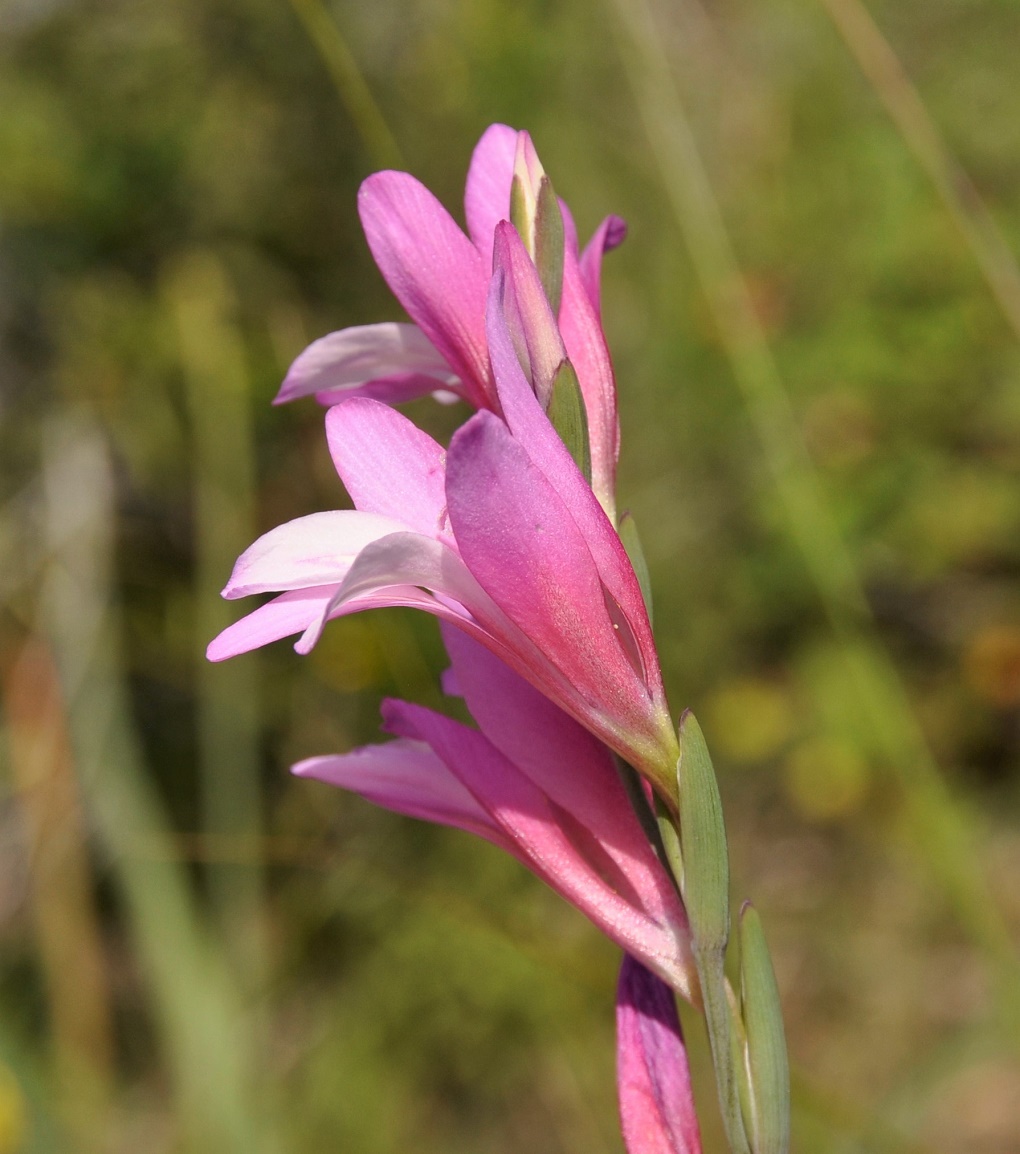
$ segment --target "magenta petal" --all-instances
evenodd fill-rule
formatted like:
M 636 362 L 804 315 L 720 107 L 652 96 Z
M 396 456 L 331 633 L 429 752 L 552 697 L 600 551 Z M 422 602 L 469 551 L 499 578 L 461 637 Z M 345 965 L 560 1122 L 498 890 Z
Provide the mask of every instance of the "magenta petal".
M 620 245 L 626 237 L 627 229 L 626 222 L 617 215 L 609 215 L 601 222 L 579 259 L 579 267 L 582 280 L 597 317 L 601 317 L 601 265 L 603 254 Z
M 358 509 L 402 522 L 401 527 L 430 536 L 442 536 L 445 526 L 445 449 L 404 416 L 386 405 L 368 398 L 349 398 L 329 410 L 326 417 L 327 440 L 337 472 Z
M 596 837 L 554 804 L 480 733 L 423 708 L 398 701 L 384 702 L 385 728 L 399 736 L 427 742 L 516 846 L 517 853 L 537 875 L 584 913 L 614 941 L 675 981 L 685 979 L 678 969 L 674 936 L 634 903 L 625 880 L 615 888 L 605 876 L 612 873 L 612 865 L 601 852 Z
M 472 574 L 492 599 L 576 689 L 590 709 L 584 720 L 614 747 L 638 734 L 659 737 L 662 729 L 640 667 L 642 657 L 633 645 L 626 622 L 613 620 L 607 591 L 577 524 L 556 491 L 500 419 L 481 411 L 454 436 L 448 456 L 447 495 L 449 513 L 460 552 Z
M 483 837 L 506 849 L 510 848 L 504 833 L 469 792 L 428 746 L 422 743 L 400 739 L 383 745 L 362 747 L 344 755 L 311 758 L 293 765 L 292 771 L 295 775 L 315 778 L 324 782 L 356 793 L 377 805 L 411 817 L 459 828 Z
M 366 237 L 377 264 L 394 294 L 463 384 L 466 397 L 479 408 L 491 403 L 487 390 L 488 372 L 483 320 L 489 266 L 439 202 L 422 184 L 406 173 L 387 171 L 371 175 L 362 185 L 359 195 L 359 210 Z
M 220 661 L 255 649 L 286 637 L 303 632 L 311 622 L 318 620 L 338 588 L 337 584 L 320 587 L 300 589 L 285 593 L 250 613 L 221 632 L 207 647 L 207 658 L 211 661 Z
M 355 557 L 371 542 L 406 528 L 407 523 L 361 511 L 341 510 L 310 514 L 279 526 L 260 537 L 239 557 L 222 595 L 230 600 L 258 593 L 323 585 L 342 581 Z
M 442 356 L 417 326 L 389 322 L 353 327 L 332 333 L 313 342 L 293 362 L 274 402 L 278 404 L 309 395 L 334 403 L 346 393 L 387 380 L 402 382 L 403 393 L 393 383 L 388 387 L 394 401 L 403 401 L 439 389 L 457 389 L 459 382 Z
M 503 302 L 510 291 L 505 270 L 498 266 L 492 278 L 487 316 L 490 356 L 504 419 L 516 441 L 520 443 L 559 495 L 588 546 L 604 586 L 619 607 L 640 657 L 651 693 L 658 698 L 663 695 L 654 642 L 643 599 L 633 568 L 607 512 L 607 507 L 590 488 L 546 416 L 522 372 L 506 322 Z
M 628 1154 L 701 1154 L 700 1132 L 694 1106 L 689 1067 L 673 993 L 667 985 L 632 957 L 624 956 L 617 994 L 617 1063 L 619 1102 L 624 1139 Z
M 510 195 L 518 135 L 517 130 L 502 124 L 493 124 L 484 133 L 475 148 L 468 172 L 465 193 L 465 212 L 468 231 L 487 268 L 491 263 L 494 230 L 499 221 L 510 219 Z

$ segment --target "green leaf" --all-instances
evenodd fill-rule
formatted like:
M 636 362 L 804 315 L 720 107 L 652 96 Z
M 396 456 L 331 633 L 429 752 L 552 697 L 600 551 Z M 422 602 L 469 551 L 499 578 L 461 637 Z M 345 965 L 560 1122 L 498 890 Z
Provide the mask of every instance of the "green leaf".
M 741 1009 L 746 1039 L 746 1062 L 740 1069 L 745 1127 L 750 1138 L 753 1154 L 787 1154 L 790 1140 L 790 1100 L 788 1059 L 778 989 L 770 956 L 758 914 L 750 903 L 745 903 L 739 919 L 741 982 Z
M 620 517 L 618 529 L 619 535 L 635 572 L 642 594 L 650 624 L 653 619 L 652 597 L 649 571 L 634 518 L 630 511 L 625 511 Z
M 551 388 L 548 415 L 551 422 L 590 486 L 592 475 L 587 413 L 576 375 L 569 361 L 564 361 L 558 369 Z
M 678 800 L 684 871 L 683 897 L 690 921 L 694 946 L 701 951 L 725 950 L 729 935 L 729 886 L 728 855 L 721 800 L 712 763 L 702 731 L 690 709 L 681 716 L 679 729 L 680 757 L 677 767 Z

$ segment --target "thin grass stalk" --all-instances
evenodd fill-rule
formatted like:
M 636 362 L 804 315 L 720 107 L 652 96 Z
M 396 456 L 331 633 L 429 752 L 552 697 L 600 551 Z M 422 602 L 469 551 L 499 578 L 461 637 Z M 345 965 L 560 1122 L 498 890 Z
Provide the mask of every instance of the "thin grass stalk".
M 931 181 L 941 201 L 956 224 L 1013 333 L 1020 339 L 1020 266 L 968 173 L 950 152 L 935 123 L 897 55 L 861 0 L 822 0 L 826 10 L 869 83 L 895 123 L 907 147 Z
M 291 0 L 291 4 L 328 71 L 340 98 L 376 168 L 404 168 L 401 150 L 339 27 L 321 0 Z
M 263 924 L 263 866 L 259 850 L 263 826 L 260 768 L 259 654 L 215 665 L 203 659 L 206 643 L 233 621 L 233 613 L 219 594 L 236 558 L 257 535 L 255 511 L 255 458 L 248 372 L 243 339 L 233 319 L 237 306 L 225 269 L 212 254 L 196 253 L 178 262 L 164 277 L 165 297 L 177 326 L 192 436 L 195 565 L 194 578 L 196 684 L 198 691 L 198 754 L 203 832 L 211 843 L 247 844 L 249 858 L 240 864 L 214 859 L 206 867 L 214 909 L 235 968 L 252 993 L 265 986 L 267 951 Z
M 677 220 L 777 490 L 787 532 L 799 550 L 842 651 L 848 688 L 873 730 L 876 747 L 900 787 L 916 845 L 959 920 L 1001 979 L 1002 1004 L 1013 1036 L 1020 1035 L 1020 970 L 1007 923 L 993 896 L 981 865 L 976 827 L 966 808 L 952 797 L 916 720 L 902 679 L 877 636 L 857 568 L 827 506 L 818 477 L 803 442 L 793 408 L 752 303 L 653 18 L 645 0 L 614 0 L 614 8 L 626 34 L 623 58 L 638 110 Z
M 43 472 L 45 531 L 51 557 L 41 588 L 42 619 L 57 659 L 83 792 L 128 920 L 129 930 L 151 998 L 174 1089 L 185 1150 L 240 1154 L 265 1151 L 262 1109 L 252 1069 L 257 1053 L 233 982 L 199 918 L 185 871 L 173 860 L 172 840 L 161 802 L 149 781 L 133 724 L 123 672 L 121 628 L 112 587 L 113 485 L 111 465 L 104 438 L 89 418 L 67 416 L 52 419 L 45 432 Z

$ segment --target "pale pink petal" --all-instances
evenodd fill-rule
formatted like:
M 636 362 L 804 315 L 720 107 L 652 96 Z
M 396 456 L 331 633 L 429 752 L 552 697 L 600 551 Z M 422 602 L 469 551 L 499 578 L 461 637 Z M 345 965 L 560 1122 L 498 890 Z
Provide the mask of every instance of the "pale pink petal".
M 222 595 L 230 600 L 258 593 L 316 586 L 342 581 L 356 556 L 371 542 L 406 528 L 406 523 L 368 512 L 343 510 L 314 513 L 281 525 L 260 537 L 238 559 Z
M 465 214 L 469 234 L 488 267 L 491 263 L 494 228 L 499 221 L 510 219 L 510 196 L 518 134 L 517 130 L 502 124 L 493 124 L 484 133 L 476 146 L 468 172 L 465 194 Z
M 601 318 L 601 265 L 603 254 L 620 245 L 626 237 L 627 229 L 626 223 L 620 216 L 610 215 L 601 222 L 579 259 L 579 268 L 584 286 L 597 317 Z
M 450 446 L 447 471 L 448 510 L 460 553 L 479 585 L 560 672 L 589 706 L 587 714 L 578 718 L 628 757 L 634 742 L 645 738 L 660 746 L 664 725 L 672 731 L 657 694 L 654 704 L 646 683 L 646 671 L 628 624 L 603 583 L 585 541 L 564 502 L 501 420 L 482 411 L 458 431 Z M 559 703 L 578 717 L 577 711 L 560 699 Z
M 633 957 L 624 957 L 617 994 L 617 1065 L 619 1105 L 627 1154 L 701 1154 L 701 1141 L 692 1092 L 689 1067 L 674 997 L 671 989 Z
M 250 613 L 221 632 L 207 647 L 207 658 L 212 661 L 220 661 L 252 650 L 289 636 L 303 632 L 311 622 L 318 619 L 338 588 L 338 584 L 298 590 L 285 593 Z
M 385 728 L 401 736 L 427 742 L 504 831 L 531 869 L 622 947 L 642 959 L 671 982 L 686 983 L 688 977 L 679 964 L 675 938 L 668 928 L 659 924 L 639 907 L 639 898 L 602 851 L 596 838 L 555 804 L 480 733 L 423 708 L 398 701 L 384 702 Z
M 439 202 L 422 184 L 406 173 L 387 171 L 371 175 L 362 185 L 359 195 L 359 213 L 373 257 L 394 294 L 462 383 L 466 397 L 478 408 L 492 403 L 486 383 L 489 377 L 484 332 L 484 311 L 489 266 Z
M 447 533 L 445 509 L 445 450 L 411 421 L 385 404 L 366 398 L 350 398 L 331 408 L 326 417 L 327 442 L 337 471 L 357 509 L 401 522 L 401 527 L 430 536 L 440 537 Z
M 525 648 L 528 643 L 481 587 L 456 553 L 436 540 L 415 533 L 400 532 L 373 542 L 362 551 L 317 620 L 310 624 L 296 647 L 299 652 L 307 653 L 316 643 L 327 620 L 342 613 L 389 603 L 390 590 L 400 588 L 399 601 L 395 597 L 392 604 L 413 605 L 468 630 L 481 638 L 498 652 L 519 664 L 521 659 L 510 650 L 510 643 Z M 416 596 L 408 598 L 407 589 L 413 589 Z
M 411 817 L 459 828 L 483 837 L 506 849 L 512 848 L 502 830 L 429 746 L 421 742 L 399 739 L 386 744 L 362 747 L 344 755 L 315 757 L 297 763 L 291 769 L 295 775 L 313 778 L 356 793 L 377 805 Z
M 358 388 L 379 386 L 386 380 L 393 401 L 403 401 L 437 389 L 456 390 L 460 383 L 442 356 L 416 325 L 387 322 L 348 328 L 313 341 L 293 362 L 274 402 L 278 404 L 309 395 L 338 400 L 342 395 Z

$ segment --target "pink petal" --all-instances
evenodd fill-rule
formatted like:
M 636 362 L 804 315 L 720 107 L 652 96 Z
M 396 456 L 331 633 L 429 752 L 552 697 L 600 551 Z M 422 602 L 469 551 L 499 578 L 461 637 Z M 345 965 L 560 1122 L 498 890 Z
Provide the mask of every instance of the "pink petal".
M 408 816 L 462 829 L 483 837 L 506 849 L 512 848 L 502 830 L 428 746 L 420 742 L 399 739 L 386 744 L 363 747 L 344 755 L 309 758 L 294 765 L 291 770 L 295 775 L 315 778 L 328 784 L 355 792 L 377 805 Z
M 462 383 L 467 399 L 478 408 L 492 403 L 487 383 L 489 377 L 483 322 L 489 266 L 435 197 L 419 182 L 406 173 L 387 171 L 374 174 L 363 183 L 359 195 L 359 210 L 366 237 L 376 262 L 394 294 Z
M 557 805 L 583 828 L 595 832 L 600 846 L 635 894 L 639 894 L 642 908 L 663 925 L 671 926 L 677 940 L 677 954 L 691 975 L 695 970 L 688 946 L 689 923 L 675 887 L 651 847 L 633 811 L 610 751 L 585 729 L 483 647 L 463 633 L 443 625 L 443 639 L 451 658 L 454 689 L 462 692 L 470 712 L 489 741 Z M 691 982 L 682 987 L 688 997 Z
M 483 134 L 474 151 L 468 172 L 465 194 L 465 213 L 469 233 L 487 268 L 491 263 L 494 228 L 499 221 L 510 219 L 510 193 L 517 145 L 518 131 L 503 124 L 493 124 Z
M 563 289 L 559 321 L 562 338 L 578 379 L 587 410 L 592 460 L 592 486 L 605 508 L 612 514 L 615 490 L 616 465 L 619 454 L 619 430 L 615 380 L 608 349 L 597 310 L 590 298 L 576 257 L 568 244 L 565 250 Z
M 392 382 L 380 389 L 393 404 L 439 389 L 457 389 L 459 382 L 442 356 L 416 325 L 388 322 L 344 329 L 314 341 L 293 362 L 274 402 L 278 404 L 313 394 L 323 403 L 332 403 L 355 390 Z
M 609 215 L 601 222 L 579 259 L 579 271 L 589 299 L 595 311 L 596 317 L 601 318 L 600 286 L 602 256 L 607 252 L 620 245 L 626 237 L 627 229 L 626 222 L 617 215 Z
M 589 707 L 584 721 L 617 749 L 635 734 L 659 733 L 663 722 L 655 713 L 639 665 L 640 655 L 628 646 L 627 622 L 612 620 L 607 592 L 584 539 L 560 496 L 500 419 L 480 411 L 452 437 L 447 468 L 447 497 L 451 521 L 461 555 L 482 588 L 573 686 Z
M 401 527 L 434 537 L 446 536 L 445 449 L 404 416 L 386 405 L 368 398 L 349 398 L 332 408 L 326 415 L 327 442 L 337 471 L 358 510 L 400 521 Z
M 553 381 L 567 354 L 549 303 L 545 295 L 537 269 L 513 225 L 504 221 L 496 226 L 493 257 L 494 268 L 502 273 L 500 301 L 501 311 L 519 363 L 526 367 L 530 383 L 543 410 L 547 409 Z M 490 282 L 490 301 L 493 290 Z
M 323 587 L 300 589 L 285 593 L 250 613 L 221 632 L 207 647 L 207 658 L 211 661 L 220 661 L 255 649 L 281 639 L 304 631 L 312 621 L 317 620 L 337 590 L 337 584 Z
M 371 542 L 406 528 L 406 523 L 365 512 L 345 510 L 314 513 L 281 525 L 263 535 L 239 557 L 222 595 L 230 600 L 258 593 L 324 585 L 342 581 L 356 556 Z
M 412 605 L 450 621 L 484 639 L 485 643 L 515 661 L 506 639 L 518 640 L 518 631 L 484 591 L 455 552 L 434 539 L 410 532 L 399 532 L 374 542 L 364 549 L 329 602 L 324 605 L 318 619 L 310 623 L 296 647 L 300 653 L 308 653 L 317 641 L 327 620 L 342 613 L 387 604 Z M 415 595 L 408 597 L 407 589 L 412 589 Z
M 673 993 L 666 984 L 632 957 L 624 956 L 617 994 L 617 1036 L 618 1092 L 623 1133 L 628 1154 L 701 1154 L 700 1133 L 694 1105 L 688 1062 Z
M 675 940 L 668 929 L 660 925 L 635 905 L 624 878 L 618 889 L 605 879 L 613 874 L 612 863 L 602 854 L 596 837 L 553 803 L 480 733 L 423 708 L 398 701 L 386 701 L 383 710 L 386 729 L 401 736 L 427 742 L 512 841 L 529 867 L 619 944 L 674 981 L 687 980 L 678 967 Z
M 638 581 L 617 533 L 598 498 L 590 488 L 538 402 L 519 365 L 505 319 L 503 301 L 509 291 L 505 269 L 498 265 L 491 281 L 487 322 L 490 356 L 504 418 L 516 441 L 522 445 L 562 500 L 591 553 L 601 580 L 625 620 L 628 647 L 637 649 L 650 691 L 658 700 L 663 694 L 654 641 Z

